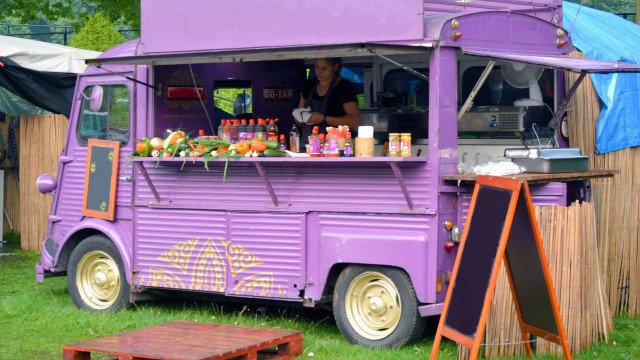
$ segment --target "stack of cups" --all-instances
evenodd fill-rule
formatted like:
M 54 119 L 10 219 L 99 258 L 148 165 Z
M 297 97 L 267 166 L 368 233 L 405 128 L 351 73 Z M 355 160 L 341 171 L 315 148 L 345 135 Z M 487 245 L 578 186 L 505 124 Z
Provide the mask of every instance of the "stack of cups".
M 355 140 L 355 157 L 372 157 L 374 153 L 374 141 L 373 136 L 374 130 L 373 126 L 358 126 L 358 136 Z

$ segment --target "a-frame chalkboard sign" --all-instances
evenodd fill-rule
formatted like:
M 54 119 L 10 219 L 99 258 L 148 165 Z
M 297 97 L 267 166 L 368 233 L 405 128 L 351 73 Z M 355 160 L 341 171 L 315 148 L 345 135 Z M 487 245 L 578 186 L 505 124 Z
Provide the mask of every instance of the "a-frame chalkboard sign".
M 87 147 L 87 157 L 82 211 L 82 215 L 109 220 L 114 220 L 117 179 L 119 164 L 119 155 L 120 145 L 118 141 L 113 141 L 94 139 L 89 139 Z
M 466 222 L 439 324 L 432 348 L 431 359 L 435 360 L 442 337 L 446 337 L 470 349 L 470 360 L 477 359 L 501 264 L 504 260 L 524 344 L 529 357 L 533 358 L 529 337 L 534 335 L 558 344 L 562 347 L 565 359 L 572 359 L 560 315 L 527 183 L 513 179 L 485 176 L 478 176 L 475 186 Z

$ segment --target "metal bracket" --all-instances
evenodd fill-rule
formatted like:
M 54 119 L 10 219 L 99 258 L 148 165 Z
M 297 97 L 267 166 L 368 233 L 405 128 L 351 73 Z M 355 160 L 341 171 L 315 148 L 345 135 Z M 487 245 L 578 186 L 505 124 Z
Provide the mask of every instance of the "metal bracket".
M 402 174 L 396 162 L 389 162 L 389 164 L 402 191 L 408 206 L 409 211 L 414 211 L 414 205 L 405 182 Z
M 578 87 L 583 81 L 587 74 L 586 72 L 582 72 L 576 80 L 568 91 L 564 99 L 563 99 L 556 112 L 553 116 L 549 123 L 549 126 L 554 129 L 556 129 L 560 123 L 560 121 L 564 113 L 568 110 L 568 106 L 570 101 L 575 93 Z
M 163 203 L 161 199 L 157 190 L 153 184 L 142 162 L 135 162 L 135 164 L 137 168 L 142 175 L 150 189 L 154 197 L 156 203 L 158 204 Z
M 255 166 L 266 187 L 270 197 L 274 205 L 277 207 L 279 206 L 279 202 L 274 190 L 264 168 L 261 163 L 257 162 L 254 162 Z

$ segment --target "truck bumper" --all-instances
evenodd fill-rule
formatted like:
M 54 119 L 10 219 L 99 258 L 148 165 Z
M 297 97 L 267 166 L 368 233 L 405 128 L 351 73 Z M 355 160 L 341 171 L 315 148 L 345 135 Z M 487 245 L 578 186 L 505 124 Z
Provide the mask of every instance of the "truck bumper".
M 444 303 L 437 303 L 435 304 L 431 304 L 420 306 L 418 309 L 421 316 L 424 317 L 439 315 L 442 313 Z

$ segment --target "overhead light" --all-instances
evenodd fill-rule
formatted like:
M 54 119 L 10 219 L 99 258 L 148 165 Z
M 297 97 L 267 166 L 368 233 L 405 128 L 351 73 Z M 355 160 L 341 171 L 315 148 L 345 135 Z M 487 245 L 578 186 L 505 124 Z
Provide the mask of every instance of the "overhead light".
M 467 4 L 465 3 L 469 3 L 475 0 L 456 0 L 457 3 L 463 3 Z

